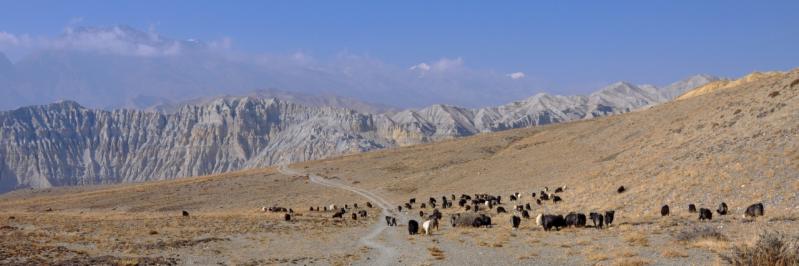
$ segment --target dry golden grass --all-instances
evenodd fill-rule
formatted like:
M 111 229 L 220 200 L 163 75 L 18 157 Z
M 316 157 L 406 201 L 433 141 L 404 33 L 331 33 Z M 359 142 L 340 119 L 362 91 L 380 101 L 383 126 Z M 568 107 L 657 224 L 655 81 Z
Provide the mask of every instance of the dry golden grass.
M 516 258 L 519 260 L 525 260 L 534 259 L 539 256 L 537 253 L 528 253 L 530 254 L 519 256 Z
M 649 242 L 647 237 L 646 234 L 639 232 L 630 232 L 632 233 L 628 233 L 623 236 L 624 239 L 629 245 L 634 246 L 638 246 L 645 247 L 649 245 Z
M 618 266 L 644 266 L 652 264 L 652 261 L 647 259 L 639 258 L 622 258 L 624 259 L 617 260 L 613 262 L 613 265 Z
M 666 249 L 661 252 L 661 256 L 667 258 L 681 258 L 688 257 L 688 255 L 686 253 L 674 248 L 670 248 Z
M 696 240 L 689 245 L 692 247 L 701 248 L 712 251 L 718 254 L 725 252 L 732 246 L 729 241 L 714 239 L 709 239 L 705 238 L 707 239 L 702 239 Z
M 446 257 L 443 251 L 437 247 L 436 246 L 432 246 L 427 248 L 431 256 L 436 260 L 442 260 L 446 259 Z
M 584 254 L 585 258 L 589 261 L 596 262 L 606 261 L 606 260 L 610 259 L 606 251 L 599 249 L 595 248 L 591 248 L 587 250 L 586 250 Z

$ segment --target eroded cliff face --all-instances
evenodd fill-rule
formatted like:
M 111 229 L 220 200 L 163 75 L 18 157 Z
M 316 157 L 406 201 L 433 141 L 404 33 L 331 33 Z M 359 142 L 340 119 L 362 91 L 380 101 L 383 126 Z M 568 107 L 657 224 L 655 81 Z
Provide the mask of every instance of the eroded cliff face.
M 171 115 L 130 110 L 105 111 L 85 109 L 73 101 L 42 106 L 28 107 L 1 113 L 0 146 L 0 180 L 15 187 L 41 187 L 142 181 L 209 174 L 278 163 L 322 158 L 329 155 L 364 151 L 385 147 L 387 143 L 376 140 L 373 117 L 342 109 L 307 107 L 272 99 L 241 98 L 232 100 L 219 100 L 203 106 L 188 106 Z
M 46 105 L 26 107 L 0 113 L 0 192 L 18 188 L 133 182 L 212 174 L 235 170 L 316 159 L 389 147 L 410 145 L 504 130 L 584 119 L 626 112 L 670 100 L 651 88 L 619 82 L 588 96 L 563 96 L 539 94 L 524 100 L 500 106 L 476 109 L 445 105 L 436 105 L 421 109 L 379 114 L 363 113 L 343 108 L 308 106 L 272 98 L 242 97 L 226 97 L 194 105 L 183 106 L 171 113 L 124 110 L 109 111 L 88 109 L 69 101 Z

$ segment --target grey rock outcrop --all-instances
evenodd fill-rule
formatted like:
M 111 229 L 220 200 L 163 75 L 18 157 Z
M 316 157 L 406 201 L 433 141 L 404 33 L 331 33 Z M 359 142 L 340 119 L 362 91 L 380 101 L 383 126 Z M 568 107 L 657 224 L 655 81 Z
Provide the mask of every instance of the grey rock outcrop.
M 324 158 L 336 155 L 361 152 L 389 147 L 409 145 L 510 129 L 570 121 L 627 112 L 671 99 L 655 87 L 616 83 L 588 96 L 564 96 L 539 94 L 524 100 L 496 107 L 472 109 L 446 105 L 436 105 L 421 109 L 374 114 L 343 108 L 305 105 L 273 98 L 245 97 L 225 97 L 204 101 L 198 105 L 184 105 L 169 113 L 125 109 L 110 111 L 85 108 L 74 102 L 66 101 L 47 105 L 26 107 L 0 113 L 0 192 L 26 187 L 42 187 L 148 181 L 211 174 L 242 169 Z

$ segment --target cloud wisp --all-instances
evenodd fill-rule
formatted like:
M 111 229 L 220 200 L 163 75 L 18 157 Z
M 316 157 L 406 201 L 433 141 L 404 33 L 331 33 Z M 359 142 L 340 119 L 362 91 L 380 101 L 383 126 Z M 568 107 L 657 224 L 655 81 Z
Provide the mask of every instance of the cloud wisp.
M 197 94 L 233 94 L 260 88 L 273 88 L 314 93 L 333 94 L 402 107 L 418 107 L 440 103 L 474 107 L 500 104 L 534 94 L 535 83 L 520 72 L 505 75 L 491 70 L 471 68 L 463 57 L 443 58 L 422 62 L 409 67 L 401 67 L 367 56 L 345 53 L 321 60 L 304 51 L 286 54 L 250 53 L 235 51 L 232 38 L 207 41 L 193 39 L 179 40 L 160 35 L 153 27 L 144 31 L 125 26 L 97 27 L 78 27 L 68 26 L 61 35 L 54 37 L 37 37 L 0 31 L 0 51 L 33 54 L 43 51 L 80 52 L 80 57 L 95 54 L 119 56 L 125 68 L 121 69 L 73 64 L 72 67 L 87 69 L 85 76 L 71 76 L 67 83 L 57 77 L 42 77 L 44 87 L 90 84 L 97 87 L 79 88 L 91 99 L 87 100 L 73 94 L 76 88 L 65 87 L 62 94 L 52 97 L 67 98 L 86 103 L 123 101 L 127 97 L 164 97 L 174 101 L 183 95 L 206 96 Z M 117 98 L 99 99 L 96 92 Z M 105 71 L 99 74 L 89 70 L 99 68 Z M 162 60 L 155 63 L 140 60 Z M 37 62 L 46 66 L 50 62 Z M 29 92 L 18 92 L 23 96 Z

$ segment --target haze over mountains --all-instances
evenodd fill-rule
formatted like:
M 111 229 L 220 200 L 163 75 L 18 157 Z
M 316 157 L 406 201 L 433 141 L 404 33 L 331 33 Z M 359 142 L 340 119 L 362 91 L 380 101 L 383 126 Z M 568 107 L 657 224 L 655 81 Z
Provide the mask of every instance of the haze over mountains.
M 157 105 L 220 95 L 243 95 L 259 89 L 272 88 L 315 95 L 336 95 L 399 107 L 423 107 L 437 102 L 475 107 L 501 104 L 530 95 L 534 80 L 492 72 L 467 68 L 462 58 L 445 58 L 421 63 L 415 67 L 390 65 L 366 56 L 340 53 L 330 58 L 318 59 L 306 53 L 300 52 L 284 55 L 247 53 L 233 50 L 229 39 L 206 41 L 194 39 L 180 40 L 161 35 L 153 30 L 143 31 L 127 26 L 68 28 L 60 36 L 53 38 L 38 38 L 2 32 L 0 40 L 0 87 L 7 96 L 0 99 L 0 110 L 7 110 L 23 106 L 49 103 L 59 100 L 75 100 L 88 107 L 108 109 L 125 108 L 145 109 Z M 28 47 L 31 52 L 22 55 L 12 63 L 2 52 L 4 42 L 21 47 Z
M 324 158 L 336 155 L 409 145 L 503 130 L 562 122 L 623 113 L 671 100 L 671 96 L 718 79 L 707 75 L 697 75 L 660 89 L 647 85 L 638 86 L 623 82 L 615 83 L 587 96 L 565 96 L 538 94 L 523 100 L 495 107 L 472 109 L 448 105 L 435 105 L 420 109 L 397 111 L 342 98 L 313 96 L 275 91 L 260 91 L 244 97 L 230 96 L 200 99 L 186 103 L 161 106 L 158 112 L 125 109 L 110 111 L 86 108 L 75 102 L 68 101 L 1 112 L 0 145 L 0 188 L 4 191 L 21 187 L 41 187 L 157 180 L 220 173 L 234 170 Z M 350 105 L 361 111 L 343 108 Z
M 302 52 L 285 55 L 247 53 L 234 50 L 229 39 L 206 41 L 191 39 L 181 40 L 162 35 L 151 29 L 144 31 L 126 26 L 105 27 L 68 27 L 57 37 L 34 37 L 3 32 L 0 41 L 0 88 L 6 97 L 0 98 L 0 110 L 8 110 L 24 106 L 46 104 L 62 100 L 73 100 L 87 107 L 111 110 L 119 108 L 148 109 L 154 110 L 202 98 L 207 99 L 222 95 L 241 96 L 269 88 L 315 96 L 331 95 L 402 108 L 420 108 L 435 104 L 449 104 L 473 108 L 499 105 L 527 97 L 542 89 L 536 78 L 520 72 L 498 73 L 492 70 L 479 70 L 468 67 L 462 58 L 443 58 L 410 66 L 394 66 L 366 56 L 342 53 L 329 58 L 317 58 Z M 3 49 L 10 44 L 19 47 L 26 47 L 28 52 L 23 54 L 16 53 L 13 62 L 3 55 Z M 667 98 L 674 98 L 673 93 L 666 93 Z M 582 88 L 583 92 L 596 88 Z

